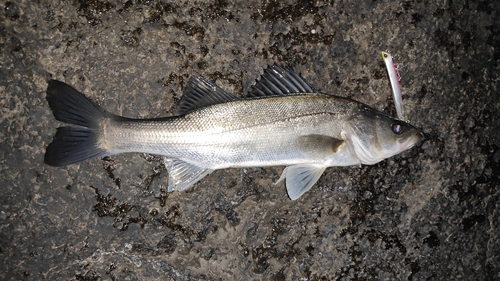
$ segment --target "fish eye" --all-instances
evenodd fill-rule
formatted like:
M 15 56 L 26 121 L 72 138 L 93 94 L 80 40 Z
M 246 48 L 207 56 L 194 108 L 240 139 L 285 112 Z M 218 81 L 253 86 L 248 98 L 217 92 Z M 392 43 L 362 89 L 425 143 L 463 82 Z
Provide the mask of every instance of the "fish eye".
M 403 127 L 399 122 L 395 122 L 391 124 L 391 128 L 394 133 L 397 134 L 401 134 L 403 131 Z

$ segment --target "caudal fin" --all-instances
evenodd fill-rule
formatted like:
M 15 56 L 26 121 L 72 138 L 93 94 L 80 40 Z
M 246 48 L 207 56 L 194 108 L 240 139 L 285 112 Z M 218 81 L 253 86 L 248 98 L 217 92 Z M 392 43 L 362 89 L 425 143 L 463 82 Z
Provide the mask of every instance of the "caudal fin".
M 97 133 L 100 119 L 116 116 L 105 110 L 72 87 L 62 82 L 55 80 L 50 80 L 48 83 L 47 94 L 46 98 L 54 115 L 57 120 L 71 124 L 82 126 L 83 127 L 74 127 L 68 126 L 58 128 L 52 142 L 47 147 L 44 160 L 45 163 L 52 166 L 61 166 L 78 162 L 93 158 L 107 155 L 107 152 L 99 146 Z
M 47 164 L 53 166 L 61 166 L 79 162 L 93 158 L 106 155 L 106 151 L 102 150 L 97 144 L 97 137 L 94 130 L 86 128 L 80 128 L 67 126 L 65 127 L 59 127 L 53 139 L 52 143 L 49 144 L 46 150 L 44 161 Z

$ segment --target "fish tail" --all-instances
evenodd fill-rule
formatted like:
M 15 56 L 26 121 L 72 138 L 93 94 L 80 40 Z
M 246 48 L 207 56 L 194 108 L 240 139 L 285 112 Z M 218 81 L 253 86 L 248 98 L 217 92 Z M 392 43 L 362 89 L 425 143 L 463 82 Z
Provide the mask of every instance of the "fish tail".
M 106 151 L 99 146 L 99 137 L 98 132 L 100 119 L 117 116 L 108 112 L 84 95 L 65 83 L 55 80 L 50 80 L 48 83 L 47 94 L 46 98 L 53 113 L 55 118 L 60 121 L 71 124 L 80 126 L 82 127 L 75 127 L 71 126 L 59 127 L 52 141 L 47 147 L 44 160 L 45 163 L 52 166 L 62 166 L 86 160 L 97 157 L 108 155 Z
M 52 141 L 47 147 L 44 160 L 45 163 L 51 166 L 62 166 L 87 160 L 93 158 L 107 155 L 106 151 L 102 149 L 98 146 L 97 137 L 94 130 L 86 128 L 80 128 L 67 126 L 65 127 L 59 127 Z

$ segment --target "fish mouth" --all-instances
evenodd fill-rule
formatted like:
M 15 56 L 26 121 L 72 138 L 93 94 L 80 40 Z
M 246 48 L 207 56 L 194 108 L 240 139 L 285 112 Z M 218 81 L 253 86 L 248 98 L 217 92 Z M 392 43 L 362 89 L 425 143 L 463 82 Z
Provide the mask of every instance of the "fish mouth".
M 423 138 L 423 134 L 419 131 L 416 131 L 412 136 L 414 139 L 415 137 L 414 144 L 415 145 L 417 143 L 421 142 Z
M 412 134 L 407 136 L 407 137 L 400 140 L 400 149 L 401 151 L 406 150 L 411 148 L 421 141 L 423 137 L 423 135 L 420 131 L 416 131 Z

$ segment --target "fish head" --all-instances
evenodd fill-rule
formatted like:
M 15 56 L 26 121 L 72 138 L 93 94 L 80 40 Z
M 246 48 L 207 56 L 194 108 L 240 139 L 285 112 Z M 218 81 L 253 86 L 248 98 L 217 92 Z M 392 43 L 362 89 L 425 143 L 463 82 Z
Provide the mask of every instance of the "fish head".
M 353 116 L 346 120 L 343 125 L 342 136 L 347 142 L 352 153 L 356 155 L 362 164 L 374 164 L 409 149 L 419 142 L 422 136 L 419 130 L 406 122 L 391 117 L 375 110 L 367 106 L 362 106 L 354 112 Z

